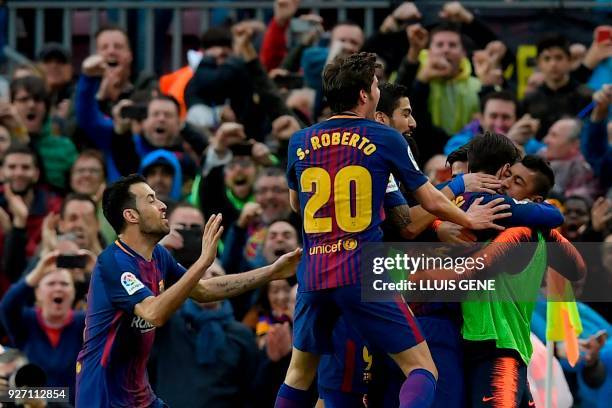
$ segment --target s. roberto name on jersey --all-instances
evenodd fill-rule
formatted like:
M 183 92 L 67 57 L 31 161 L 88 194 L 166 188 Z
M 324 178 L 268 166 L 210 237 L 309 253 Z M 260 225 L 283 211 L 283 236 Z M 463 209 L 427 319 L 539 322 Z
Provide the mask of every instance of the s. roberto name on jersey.
M 310 136 L 310 148 L 301 149 L 301 147 L 296 149 L 296 154 L 299 160 L 303 160 L 310 153 L 324 147 L 335 146 L 339 145 L 352 147 L 360 150 L 367 156 L 373 154 L 377 149 L 376 145 L 367 138 L 356 133 L 346 131 L 342 132 L 336 132 L 324 133 L 320 135 Z

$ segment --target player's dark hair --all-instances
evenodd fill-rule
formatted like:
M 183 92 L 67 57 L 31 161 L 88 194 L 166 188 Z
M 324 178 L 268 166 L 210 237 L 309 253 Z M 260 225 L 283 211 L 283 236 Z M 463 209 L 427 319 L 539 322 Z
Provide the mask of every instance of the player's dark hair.
M 123 214 L 124 209 L 136 208 L 135 196 L 129 190 L 131 185 L 141 183 L 146 183 L 145 179 L 140 174 L 131 174 L 116 181 L 105 189 L 102 200 L 103 211 L 104 215 L 117 234 L 121 233 L 125 225 Z
M 495 91 L 487 94 L 482 98 L 481 103 L 481 112 L 484 112 L 487 103 L 491 100 L 501 100 L 514 103 L 515 109 L 515 114 L 518 114 L 517 110 L 518 104 L 516 99 L 512 93 L 503 89 L 502 91 Z
M 368 94 L 370 94 L 375 72 L 379 65 L 376 61 L 376 54 L 361 52 L 342 58 L 338 58 L 326 66 L 323 72 L 323 86 L 324 94 L 333 113 L 337 113 L 349 110 L 358 105 L 360 91 L 363 90 Z
M 468 157 L 469 143 L 466 143 L 466 144 L 462 146 L 450 153 L 447 157 L 447 163 L 451 166 L 456 162 L 466 162 L 468 161 Z
M 393 115 L 393 111 L 398 108 L 401 98 L 407 96 L 407 88 L 402 85 L 390 83 L 387 82 L 379 85 L 380 93 L 380 99 L 377 106 L 376 110 L 381 112 L 385 114 L 390 117 Z
M 65 215 L 65 211 L 68 204 L 72 201 L 85 201 L 91 203 L 93 207 L 94 215 L 97 209 L 97 206 L 94 200 L 89 195 L 81 193 L 69 193 L 63 201 L 60 210 L 60 217 L 63 219 Z
M 546 198 L 548 194 L 554 185 L 555 181 L 554 173 L 548 162 L 539 156 L 533 155 L 526 155 L 521 161 L 522 165 L 536 173 L 534 192 L 542 197 Z
M 560 34 L 552 34 L 544 37 L 538 41 L 537 46 L 537 55 L 538 57 L 546 50 L 553 48 L 560 48 L 567 56 L 569 58 L 571 57 L 570 48 L 570 43 L 566 37 Z
M 493 175 L 506 164 L 513 164 L 522 157 L 520 152 L 509 138 L 503 135 L 491 132 L 484 132 L 484 134 L 480 134 L 473 138 L 469 144 L 468 157 L 468 167 L 470 172 L 483 172 L 487 174 Z

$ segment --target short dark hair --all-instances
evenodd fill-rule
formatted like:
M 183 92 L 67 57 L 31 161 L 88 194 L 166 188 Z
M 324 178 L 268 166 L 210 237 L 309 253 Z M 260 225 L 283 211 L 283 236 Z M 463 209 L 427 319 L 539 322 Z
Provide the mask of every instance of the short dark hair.
M 132 185 L 140 183 L 146 183 L 145 179 L 140 175 L 136 174 L 132 174 L 119 179 L 105 189 L 102 200 L 103 211 L 104 215 L 117 234 L 121 233 L 125 225 L 123 210 L 136 207 L 135 197 L 129 190 Z
M 331 109 L 335 113 L 352 109 L 358 104 L 359 94 L 361 89 L 370 94 L 375 71 L 379 66 L 376 60 L 376 55 L 372 53 L 361 52 L 342 58 L 338 58 L 324 68 L 323 75 L 323 86 L 324 94 Z
M 519 115 L 517 111 L 518 105 L 517 101 L 515 97 L 511 92 L 504 90 L 501 91 L 494 91 L 487 94 L 482 98 L 481 103 L 481 112 L 485 113 L 484 112 L 487 103 L 491 100 L 501 100 L 511 102 L 515 105 L 515 114 Z
M 97 205 L 93 199 L 89 195 L 81 193 L 69 193 L 64 200 L 60 208 L 60 217 L 63 219 L 65 215 L 65 211 L 68 204 L 72 201 L 86 201 L 92 204 L 95 213 L 97 209 Z
M 537 56 L 540 57 L 541 53 L 548 49 L 555 48 L 560 48 L 569 58 L 571 57 L 570 48 L 570 44 L 567 38 L 560 34 L 552 34 L 544 37 L 540 39 L 537 44 Z
M 390 117 L 393 115 L 393 111 L 399 106 L 399 102 L 401 98 L 407 96 L 407 88 L 402 85 L 390 83 L 387 82 L 379 85 L 380 93 L 380 98 L 376 110 L 381 112 L 385 114 Z
M 212 27 L 203 33 L 200 38 L 200 48 L 205 49 L 210 48 L 215 46 L 226 47 L 232 47 L 232 35 L 229 29 L 221 27 Z
M 131 48 L 127 31 L 122 27 L 118 25 L 114 24 L 104 24 L 97 30 L 94 36 L 94 41 L 97 42 L 99 36 L 105 32 L 113 31 L 117 31 L 122 33 L 126 39 L 126 43 L 127 43 L 129 49 L 131 50 Z
M 11 102 L 14 103 L 17 92 L 24 89 L 34 100 L 44 102 L 46 109 L 49 110 L 50 102 L 49 94 L 46 88 L 45 82 L 42 78 L 35 76 L 28 76 L 19 78 L 13 80 L 10 85 L 10 92 Z
M 534 155 L 526 155 L 521 161 L 522 165 L 536 173 L 534 192 L 539 195 L 545 198 L 555 184 L 555 178 L 554 173 L 548 162 L 541 157 Z
M 85 149 L 81 151 L 73 163 L 71 167 L 71 172 L 72 172 L 77 161 L 81 159 L 86 159 L 90 158 L 96 160 L 101 164 L 102 170 L 103 178 L 106 179 L 106 170 L 104 156 L 102 152 L 98 150 L 88 148 L 90 149 Z
M 447 156 L 447 163 L 451 166 L 456 162 L 467 162 L 468 160 L 469 143 L 467 143 L 452 152 Z
M 167 210 L 167 218 L 169 219 L 176 210 L 183 208 L 188 208 L 197 210 L 202 216 L 205 220 L 205 217 L 203 213 L 200 208 L 188 202 L 183 201 L 177 203 L 173 205 L 171 209 L 169 207 Z
M 469 144 L 468 157 L 468 166 L 470 172 L 482 172 L 493 175 L 502 167 L 506 164 L 514 164 L 521 156 L 520 152 L 509 138 L 503 135 L 491 132 L 485 132 L 474 137 Z
M 150 98 L 147 104 L 147 108 L 152 102 L 157 100 L 164 101 L 168 101 L 172 102 L 175 106 L 177 111 L 177 115 L 178 113 L 179 115 L 181 110 L 179 102 L 178 103 L 177 99 L 170 95 L 163 94 L 159 94 Z
M 27 145 L 18 143 L 11 143 L 11 144 L 4 154 L 4 158 L 5 162 L 8 156 L 12 154 L 22 154 L 31 156 L 35 167 L 40 169 L 40 161 L 37 152 L 32 149 Z
M 442 22 L 431 29 L 429 36 L 429 43 L 433 39 L 434 35 L 440 32 L 452 32 L 456 33 L 459 37 L 461 42 L 461 46 L 465 48 L 464 44 L 464 40 L 462 34 L 461 27 L 458 23 L 450 22 Z

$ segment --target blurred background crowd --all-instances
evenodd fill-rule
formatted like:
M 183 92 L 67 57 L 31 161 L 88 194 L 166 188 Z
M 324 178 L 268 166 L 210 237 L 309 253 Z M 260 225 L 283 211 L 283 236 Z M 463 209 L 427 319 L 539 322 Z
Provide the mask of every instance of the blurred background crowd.
M 140 173 L 169 207 L 171 233 L 160 242 L 186 267 L 198 258 L 204 222 L 210 214 L 222 212 L 225 231 L 218 260 L 206 275 L 234 274 L 267 264 L 300 245 L 301 220 L 290 209 L 285 169 L 288 139 L 295 131 L 331 116 L 322 94 L 321 72 L 326 63 L 339 55 L 365 51 L 377 53 L 382 64 L 378 80 L 404 85 L 418 126 L 410 133 L 419 165 L 435 185 L 452 177 L 447 156 L 485 130 L 507 135 L 524 153 L 544 156 L 554 169 L 556 182 L 551 198 L 566 215 L 561 231 L 572 242 L 593 242 L 602 248 L 583 287 L 612 288 L 612 243 L 612 214 L 612 25 L 610 3 L 579 11 L 576 16 L 555 6 L 538 15 L 519 2 L 502 2 L 515 14 L 487 14 L 455 2 L 382 2 L 370 15 L 363 6 L 343 13 L 309 6 L 306 0 L 274 0 L 260 14 L 237 8 L 207 10 L 207 28 L 200 35 L 183 36 L 180 50 L 171 50 L 169 33 L 176 29 L 175 14 L 164 8 L 149 14 L 152 30 L 143 30 L 142 11 L 104 10 L 97 21 L 86 20 L 86 29 L 97 28 L 86 45 L 76 36 L 72 47 L 66 47 L 62 31 L 66 21 L 54 8 L 43 14 L 0 1 L 0 310 L 1 318 L 0 389 L 18 381 L 18 372 L 32 384 L 74 387 L 74 363 L 81 346 L 89 277 L 99 252 L 117 238 L 99 208 L 104 187 L 125 174 Z M 148 375 L 155 392 L 172 407 L 271 407 L 290 359 L 295 280 L 274 281 L 263 288 L 231 300 L 209 304 L 187 301 L 166 326 L 158 330 Z M 612 396 L 612 344 L 600 330 L 609 333 L 612 314 L 608 303 L 580 304 L 586 329 L 582 335 L 582 361 L 576 369 L 563 364 L 575 406 L 607 406 Z M 583 381 L 581 371 L 595 367 L 604 372 L 595 383 Z M 58 249 L 63 256 L 50 265 L 48 253 Z M 529 16 L 528 25 L 521 21 L 521 12 Z

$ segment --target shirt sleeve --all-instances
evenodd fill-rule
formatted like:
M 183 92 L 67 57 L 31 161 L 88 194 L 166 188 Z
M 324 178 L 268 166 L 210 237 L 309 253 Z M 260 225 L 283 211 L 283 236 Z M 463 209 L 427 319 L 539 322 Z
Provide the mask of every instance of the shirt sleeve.
M 407 142 L 397 131 L 390 128 L 382 130 L 389 134 L 380 139 L 385 141 L 380 144 L 384 159 L 389 162 L 390 166 L 391 172 L 398 180 L 402 185 L 410 191 L 415 191 L 428 181 L 427 177 L 420 171 Z
M 393 176 L 394 175 L 390 175 L 388 184 L 386 189 L 386 193 L 384 197 L 384 208 L 392 208 L 408 204 L 406 200 L 401 193 L 397 184 Z
M 127 259 L 115 259 L 122 257 L 122 254 L 114 254 L 110 253 L 106 258 L 101 260 L 99 267 L 100 267 L 101 280 L 108 297 L 113 305 L 129 313 L 133 313 L 134 306 L 141 302 L 146 298 L 155 295 L 142 281 L 141 275 L 136 263 Z
M 295 145 L 292 140 L 295 140 L 296 135 L 294 134 L 291 139 L 288 146 L 287 163 L 287 168 L 286 173 L 288 185 L 290 189 L 295 191 L 299 191 L 297 177 L 295 169 L 296 154 L 295 153 Z
M 476 197 L 482 196 L 483 200 L 480 204 L 485 204 L 497 198 L 504 198 L 503 204 L 509 204 L 510 208 L 511 216 L 507 218 L 498 220 L 496 223 L 503 226 L 508 227 L 522 226 L 538 228 L 555 228 L 559 226 L 563 223 L 564 219 L 559 210 L 553 205 L 546 203 L 537 203 L 525 200 L 519 201 L 504 195 L 481 194 L 483 195 L 464 194 L 466 201 L 462 208 L 467 210 Z

